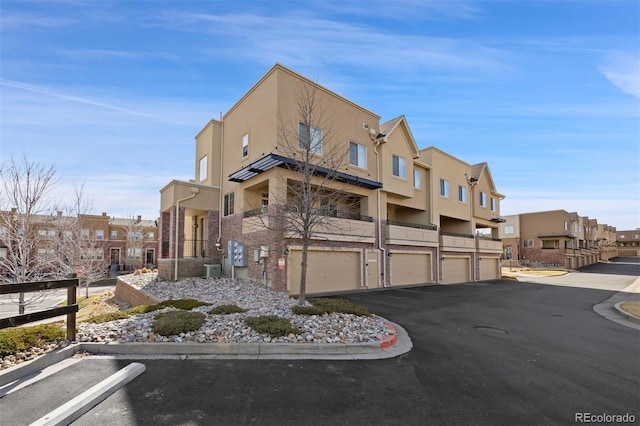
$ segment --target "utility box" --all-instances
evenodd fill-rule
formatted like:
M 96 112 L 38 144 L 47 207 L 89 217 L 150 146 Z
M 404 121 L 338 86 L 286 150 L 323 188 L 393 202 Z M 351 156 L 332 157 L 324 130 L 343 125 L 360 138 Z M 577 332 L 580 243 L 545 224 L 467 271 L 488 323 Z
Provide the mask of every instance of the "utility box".
M 246 267 L 248 263 L 246 247 L 240 241 L 234 240 L 230 240 L 228 243 L 228 252 L 229 260 L 232 266 L 239 267 Z
M 205 277 L 208 278 L 220 278 L 222 274 L 222 265 L 220 264 L 206 264 L 204 265 L 205 269 Z

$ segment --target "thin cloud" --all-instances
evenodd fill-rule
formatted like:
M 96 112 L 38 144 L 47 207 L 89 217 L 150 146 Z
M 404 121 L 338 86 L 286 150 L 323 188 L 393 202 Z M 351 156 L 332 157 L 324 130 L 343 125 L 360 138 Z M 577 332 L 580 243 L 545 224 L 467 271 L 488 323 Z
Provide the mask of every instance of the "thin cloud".
M 636 54 L 617 52 L 606 54 L 605 63 L 598 68 L 598 69 L 606 78 L 612 84 L 624 93 L 640 98 L 640 57 Z
M 70 95 L 44 87 L 11 80 L 0 79 L 0 85 L 46 95 L 66 100 L 68 101 L 80 103 L 110 110 L 130 115 L 134 115 L 164 122 L 170 122 L 176 124 L 188 125 L 189 123 L 177 122 L 164 118 L 141 112 L 115 106 L 85 98 Z

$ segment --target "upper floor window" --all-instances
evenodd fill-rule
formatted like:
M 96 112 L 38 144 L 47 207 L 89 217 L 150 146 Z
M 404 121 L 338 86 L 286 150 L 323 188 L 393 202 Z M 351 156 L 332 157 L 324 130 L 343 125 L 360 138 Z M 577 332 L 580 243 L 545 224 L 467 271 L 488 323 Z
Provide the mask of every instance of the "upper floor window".
M 5 247 L 0 247 L 0 261 L 2 261 L 6 259 L 8 254 L 8 249 Z
M 249 142 L 249 137 L 248 133 L 246 134 L 244 134 L 242 138 L 242 156 L 243 158 L 248 156 Z
M 497 205 L 496 198 L 492 197 L 491 196 L 490 203 L 491 207 L 491 211 L 495 212 L 497 209 Z
M 315 154 L 322 155 L 322 130 L 313 126 L 308 125 L 303 123 L 299 123 L 299 148 L 302 150 L 308 150 Z
M 527 239 L 523 240 L 523 247 L 534 247 L 534 243 L 532 239 Z
M 199 164 L 199 181 L 203 181 L 207 179 L 207 171 L 208 165 L 207 154 L 200 159 Z
M 448 181 L 444 179 L 440 179 L 440 196 L 442 196 L 448 198 L 449 198 L 450 194 L 449 185 L 449 181 Z
M 89 229 L 81 229 L 81 238 L 84 239 L 89 239 L 89 235 L 90 235 Z
M 640 239 L 640 234 L 634 234 L 633 237 L 635 239 Z
M 367 147 L 350 141 L 349 148 L 349 163 L 360 168 L 367 169 Z
M 569 227 L 568 225 L 568 221 L 565 220 L 564 223 L 564 230 L 567 231 L 568 231 Z
M 514 226 L 512 225 L 504 225 L 504 234 L 507 235 L 511 235 L 515 233 Z
M 463 186 L 459 185 L 458 188 L 458 200 L 463 203 L 466 203 L 467 199 L 467 188 Z
M 481 207 L 485 207 L 487 206 L 486 193 L 482 192 L 480 192 L 479 195 L 479 204 Z
M 37 255 L 38 260 L 41 261 L 45 261 L 53 259 L 55 254 L 54 250 L 51 248 L 38 248 Z
M 420 170 L 418 170 L 414 169 L 414 188 L 419 189 L 421 189 L 421 183 L 422 185 L 421 178 L 421 174 Z
M 154 232 L 148 232 L 147 237 L 147 239 L 151 241 L 154 240 Z
M 142 232 L 138 231 L 132 231 L 128 232 L 128 239 L 134 241 L 141 241 L 142 239 Z
M 111 239 L 117 239 L 118 237 L 118 231 L 116 230 L 112 230 L 111 233 Z
M 404 158 L 394 155 L 392 157 L 392 170 L 393 176 L 399 177 L 405 179 L 406 179 L 406 161 Z
M 232 193 L 225 194 L 224 197 L 224 216 L 234 215 L 234 192 L 230 192 Z
M 619 239 L 625 239 L 625 235 L 619 235 Z
M 96 230 L 95 233 L 96 240 L 104 240 L 104 230 Z

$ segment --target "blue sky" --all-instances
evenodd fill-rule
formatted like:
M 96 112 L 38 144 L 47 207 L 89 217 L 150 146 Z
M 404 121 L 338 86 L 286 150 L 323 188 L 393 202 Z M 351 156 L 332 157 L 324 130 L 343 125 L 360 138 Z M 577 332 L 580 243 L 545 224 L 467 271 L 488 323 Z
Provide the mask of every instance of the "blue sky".
M 73 184 L 85 183 L 95 214 L 104 211 L 113 216 L 155 218 L 159 209 L 159 190 L 171 180 L 194 178 L 194 137 L 207 122 L 231 106 L 277 61 L 389 120 L 404 113 L 419 147 L 435 146 L 471 164 L 488 161 L 497 189 L 508 197 L 502 202 L 502 215 L 553 209 L 571 210 L 624 230 L 640 227 L 640 3 L 636 1 L 294 1 L 52 1 L 0 1 L 0 160 L 22 156 L 55 166 L 62 177 L 57 193 L 63 196 Z

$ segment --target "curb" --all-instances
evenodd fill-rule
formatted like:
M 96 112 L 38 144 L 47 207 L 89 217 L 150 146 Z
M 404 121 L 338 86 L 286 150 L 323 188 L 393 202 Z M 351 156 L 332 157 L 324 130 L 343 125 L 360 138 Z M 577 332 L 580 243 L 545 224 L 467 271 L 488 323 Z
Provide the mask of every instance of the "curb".
M 621 306 L 623 304 L 629 301 L 620 301 L 622 302 L 615 303 L 614 308 L 617 312 L 618 314 L 627 319 L 635 322 L 639 324 L 640 324 L 640 317 L 638 317 L 630 313 L 625 311 Z
M 42 371 L 73 356 L 79 352 L 88 352 L 97 356 L 118 356 L 128 358 L 156 359 L 161 358 L 186 359 L 190 357 L 197 358 L 224 359 L 315 359 L 336 360 L 383 359 L 397 356 L 410 351 L 412 347 L 411 339 L 402 327 L 389 321 L 384 321 L 392 334 L 378 342 L 341 344 L 317 343 L 180 343 L 161 342 L 95 343 L 86 342 L 74 343 L 66 347 L 58 349 L 0 372 L 0 396 L 4 392 L 3 387 L 12 387 L 14 382 L 46 373 Z

